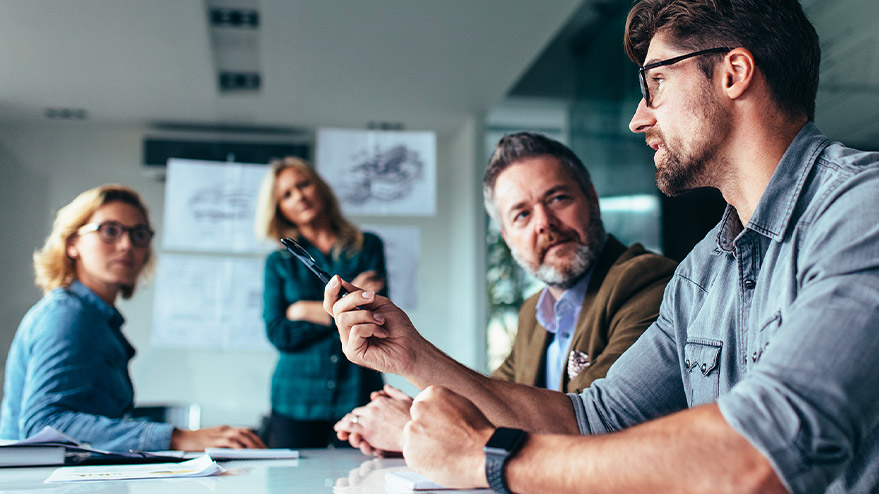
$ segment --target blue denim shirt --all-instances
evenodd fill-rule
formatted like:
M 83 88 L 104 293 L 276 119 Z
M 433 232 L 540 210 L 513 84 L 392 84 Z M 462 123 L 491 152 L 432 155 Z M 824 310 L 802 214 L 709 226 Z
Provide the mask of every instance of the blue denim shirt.
M 123 418 L 133 409 L 133 389 L 127 366 L 135 351 L 120 330 L 124 320 L 120 313 L 79 282 L 75 280 L 68 288 L 55 288 L 28 311 L 17 330 L 7 359 L 3 402 L 0 414 L 0 437 L 7 439 L 24 439 L 49 426 L 96 448 L 116 451 L 169 449 L 172 425 Z
M 765 456 L 791 492 L 873 492 L 879 485 L 879 362 L 879 153 L 864 153 L 827 140 L 811 123 L 802 129 L 781 160 L 745 229 L 731 206 L 722 219 L 679 266 L 664 295 L 659 318 L 611 368 L 605 379 L 597 381 L 580 395 L 571 395 L 582 434 L 599 434 L 615 431 L 692 406 L 716 402 L 727 422 Z

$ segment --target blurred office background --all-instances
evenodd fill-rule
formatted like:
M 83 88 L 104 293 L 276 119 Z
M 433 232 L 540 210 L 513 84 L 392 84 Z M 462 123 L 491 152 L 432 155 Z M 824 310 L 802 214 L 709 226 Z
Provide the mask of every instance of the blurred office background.
M 519 302 L 536 286 L 514 267 L 483 212 L 480 179 L 493 144 L 506 132 L 535 129 L 568 143 L 591 169 L 608 229 L 626 242 L 638 241 L 678 259 L 718 220 L 724 204 L 717 194 L 702 190 L 677 199 L 662 198 L 654 186 L 652 152 L 626 127 L 640 97 L 634 65 L 623 55 L 622 31 L 630 0 L 415 0 L 343 1 L 339 0 L 0 0 L 0 253 L 0 355 L 3 361 L 20 318 L 42 295 L 33 284 L 31 254 L 48 234 L 55 211 L 83 190 L 109 181 L 130 185 L 144 194 L 159 232 L 164 214 L 163 162 L 146 158 L 147 142 L 225 142 L 252 148 L 283 143 L 313 154 L 314 132 L 321 127 L 427 130 L 437 132 L 437 215 L 428 217 L 351 217 L 359 223 L 413 226 L 419 228 L 418 307 L 409 314 L 424 335 L 461 362 L 486 372 L 502 353 Z M 198 403 L 203 426 L 227 422 L 253 426 L 268 409 L 269 382 L 276 352 L 151 348 L 153 286 L 147 285 L 119 307 L 127 319 L 125 331 L 139 351 L 131 367 L 138 403 Z M 873 25 L 879 14 L 875 0 L 803 0 L 803 4 L 822 37 L 823 61 L 816 122 L 826 135 L 863 149 L 879 149 L 879 37 Z

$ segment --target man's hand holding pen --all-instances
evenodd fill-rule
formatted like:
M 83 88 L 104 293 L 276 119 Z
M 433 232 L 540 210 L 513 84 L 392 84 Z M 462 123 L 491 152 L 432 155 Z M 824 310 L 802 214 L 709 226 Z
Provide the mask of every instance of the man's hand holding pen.
M 363 291 L 353 285 L 342 280 L 337 276 L 333 276 L 325 288 L 324 309 L 334 317 L 338 328 L 344 353 L 350 361 L 379 371 L 407 376 L 420 349 L 426 349 L 431 346 L 416 330 L 406 314 L 386 298 L 378 295 L 373 291 Z M 348 291 L 348 296 L 339 297 L 341 287 Z

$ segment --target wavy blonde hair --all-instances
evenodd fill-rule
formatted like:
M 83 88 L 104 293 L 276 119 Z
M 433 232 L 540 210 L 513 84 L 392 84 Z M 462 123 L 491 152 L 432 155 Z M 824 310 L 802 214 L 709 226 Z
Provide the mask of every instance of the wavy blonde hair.
M 338 201 L 330 187 L 317 173 L 309 162 L 297 157 L 286 157 L 270 162 L 271 168 L 264 179 L 259 192 L 255 222 L 255 231 L 257 236 L 278 242 L 281 237 L 299 237 L 299 229 L 297 225 L 286 218 L 280 210 L 277 194 L 277 179 L 281 172 L 289 168 L 294 169 L 309 178 L 316 186 L 320 197 L 323 201 L 323 210 L 329 221 L 330 228 L 337 238 L 333 251 L 334 256 L 344 253 L 350 256 L 360 251 L 363 244 L 363 234 L 356 226 L 343 217 Z
M 68 287 L 76 279 L 75 260 L 70 258 L 67 253 L 67 247 L 70 240 L 77 235 L 78 229 L 85 225 L 89 219 L 99 208 L 108 203 L 118 201 L 135 206 L 142 214 L 147 224 L 152 228 L 146 206 L 137 192 L 130 188 L 116 184 L 107 184 L 84 191 L 71 202 L 59 210 L 54 221 L 52 230 L 41 249 L 34 252 L 33 257 L 35 273 L 35 283 L 46 293 L 58 287 Z M 141 277 L 146 278 L 152 273 L 154 262 L 152 245 L 149 245 L 144 267 L 141 272 Z M 121 290 L 123 298 L 128 299 L 133 295 L 135 288 L 133 283 L 131 286 L 123 286 Z

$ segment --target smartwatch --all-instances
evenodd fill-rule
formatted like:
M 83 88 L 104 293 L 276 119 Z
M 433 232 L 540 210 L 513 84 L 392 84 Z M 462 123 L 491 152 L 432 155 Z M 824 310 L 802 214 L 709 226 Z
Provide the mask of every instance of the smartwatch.
M 507 486 L 504 475 L 504 468 L 508 460 L 521 448 L 527 435 L 525 431 L 517 429 L 498 427 L 483 448 L 485 456 L 485 469 L 487 480 L 491 489 L 497 494 L 512 494 Z

